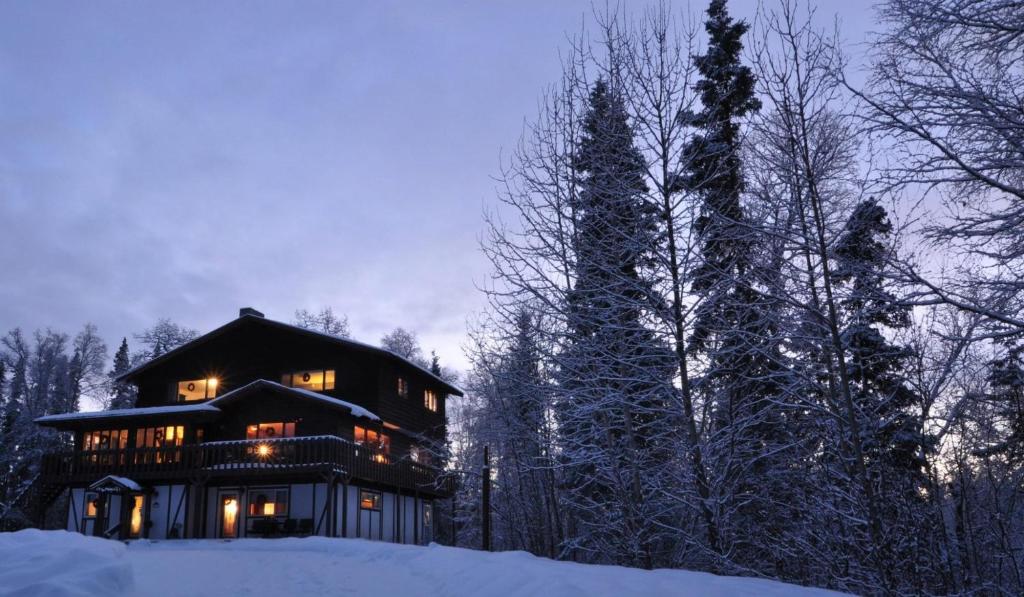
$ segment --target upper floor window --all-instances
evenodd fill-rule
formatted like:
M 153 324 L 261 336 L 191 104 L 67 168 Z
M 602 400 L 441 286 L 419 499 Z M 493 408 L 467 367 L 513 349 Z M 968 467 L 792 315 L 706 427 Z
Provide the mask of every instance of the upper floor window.
M 284 374 L 282 377 L 282 385 L 297 388 L 316 391 L 331 390 L 335 389 L 335 370 L 310 370 Z
M 379 433 L 371 429 L 367 429 L 360 426 L 354 426 L 354 441 L 358 444 L 378 449 L 385 455 L 390 453 L 390 438 L 387 434 Z
M 412 461 L 419 464 L 429 465 L 431 461 L 431 455 L 428 450 L 420 446 L 412 445 L 409 454 Z
M 401 377 L 397 377 L 397 393 L 399 397 L 404 398 L 408 398 L 408 384 L 406 379 Z
M 205 379 L 191 380 L 178 382 L 177 387 L 177 396 L 179 401 L 191 401 L 208 399 L 216 396 L 218 384 L 218 378 L 207 378 Z
M 184 427 L 180 425 L 176 426 L 172 426 L 145 428 L 136 429 L 136 448 L 159 448 L 175 446 L 182 446 L 184 437 Z
M 246 432 L 246 439 L 250 440 L 257 439 L 271 439 L 279 437 L 294 437 L 295 433 L 295 422 L 290 422 L 284 423 L 279 422 L 275 423 L 261 423 L 248 425 Z
M 438 400 L 437 393 L 433 390 L 428 389 L 424 391 L 424 406 L 428 409 L 434 412 L 438 412 Z
M 128 430 L 106 430 L 102 431 L 92 431 L 83 433 L 83 439 L 82 450 L 87 451 L 122 449 L 127 448 L 128 436 Z

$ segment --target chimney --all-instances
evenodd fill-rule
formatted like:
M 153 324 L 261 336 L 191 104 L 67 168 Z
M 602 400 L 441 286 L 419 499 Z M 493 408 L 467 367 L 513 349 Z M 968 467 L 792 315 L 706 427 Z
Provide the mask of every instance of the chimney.
M 249 315 L 262 318 L 265 317 L 263 313 L 251 307 L 244 307 L 239 309 L 239 317 L 241 317 Z

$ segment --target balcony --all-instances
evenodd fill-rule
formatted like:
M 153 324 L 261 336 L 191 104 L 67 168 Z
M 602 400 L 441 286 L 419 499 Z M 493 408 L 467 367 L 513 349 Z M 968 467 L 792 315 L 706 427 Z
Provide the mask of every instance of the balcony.
M 311 474 L 338 474 L 353 480 L 362 480 L 438 496 L 451 495 L 452 481 L 438 469 L 405 460 L 394 460 L 382 452 L 333 436 L 315 436 L 258 440 L 227 441 L 158 448 L 138 448 L 51 453 L 44 456 L 41 472 L 42 481 L 57 484 L 89 483 L 107 475 L 119 475 L 138 481 L 204 481 L 237 480 L 244 477 L 274 478 L 307 476 Z

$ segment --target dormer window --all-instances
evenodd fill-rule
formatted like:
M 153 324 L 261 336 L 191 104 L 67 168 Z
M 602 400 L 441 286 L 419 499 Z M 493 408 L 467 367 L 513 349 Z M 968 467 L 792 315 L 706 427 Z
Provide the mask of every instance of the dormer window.
M 424 391 L 424 407 L 433 412 L 438 412 L 438 398 L 436 392 L 428 389 Z
M 218 382 L 217 378 L 191 380 L 178 382 L 177 387 L 177 396 L 179 401 L 192 401 L 203 400 L 216 397 Z
M 282 385 L 302 389 L 317 391 L 331 390 L 335 389 L 335 370 L 308 370 L 284 374 L 282 377 Z
M 397 377 L 397 393 L 399 397 L 404 398 L 408 398 L 408 384 L 406 379 L 401 377 Z

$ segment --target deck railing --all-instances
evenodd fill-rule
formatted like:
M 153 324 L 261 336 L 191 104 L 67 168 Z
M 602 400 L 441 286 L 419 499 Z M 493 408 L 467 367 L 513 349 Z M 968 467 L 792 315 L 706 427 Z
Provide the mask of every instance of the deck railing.
M 51 453 L 44 456 L 41 473 L 48 482 L 73 483 L 94 481 L 106 475 L 116 475 L 138 480 L 162 480 L 285 475 L 309 472 L 334 472 L 356 479 L 440 495 L 450 494 L 451 484 L 440 470 L 404 459 L 395 459 L 381 451 L 333 436 L 317 436 L 258 440 L 227 441 L 156 448 L 133 448 Z

